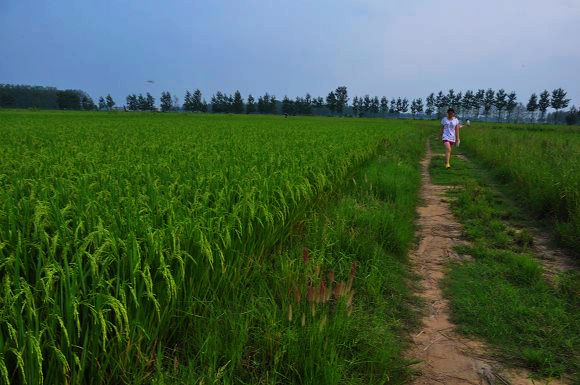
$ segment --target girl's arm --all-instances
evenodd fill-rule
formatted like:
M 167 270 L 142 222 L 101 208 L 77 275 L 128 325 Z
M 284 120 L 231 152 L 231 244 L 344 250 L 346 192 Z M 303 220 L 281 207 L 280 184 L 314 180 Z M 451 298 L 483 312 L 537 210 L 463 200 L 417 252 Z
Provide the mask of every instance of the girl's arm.
M 441 123 L 440 132 L 440 138 L 444 137 L 443 136 L 444 129 L 444 125 L 442 124 Z
M 457 142 L 461 141 L 460 140 L 460 131 L 461 125 L 459 124 L 458 123 L 455 127 L 455 137 Z

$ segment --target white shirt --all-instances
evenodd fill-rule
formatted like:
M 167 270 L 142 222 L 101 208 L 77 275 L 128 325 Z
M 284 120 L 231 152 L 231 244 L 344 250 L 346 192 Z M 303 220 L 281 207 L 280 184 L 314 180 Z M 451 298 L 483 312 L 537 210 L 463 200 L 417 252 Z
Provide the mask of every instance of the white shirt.
M 455 128 L 458 124 L 459 126 L 459 121 L 455 116 L 454 118 L 450 120 L 446 117 L 445 117 L 441 120 L 441 124 L 442 124 L 444 129 L 443 130 L 442 140 L 446 140 L 449 141 L 454 142 L 456 141 L 455 134 Z

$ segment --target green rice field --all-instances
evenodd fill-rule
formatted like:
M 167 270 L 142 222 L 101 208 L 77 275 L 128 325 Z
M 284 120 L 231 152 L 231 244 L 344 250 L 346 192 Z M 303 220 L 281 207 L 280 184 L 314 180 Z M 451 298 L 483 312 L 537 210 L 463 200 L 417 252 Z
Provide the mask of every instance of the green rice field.
M 427 139 L 439 131 L 435 121 L 276 116 L 0 110 L 0 384 L 403 384 L 411 379 L 413 359 L 405 356 L 408 337 L 421 321 L 414 276 L 406 257 L 415 244 L 415 224 L 420 184 L 420 160 L 425 155 Z M 466 129 L 461 141 L 467 155 L 496 171 L 498 183 L 505 183 L 522 209 L 552 225 L 554 240 L 572 250 L 580 249 L 580 131 L 549 128 L 542 130 L 488 125 Z M 558 360 L 558 371 L 549 371 L 540 365 L 539 374 L 561 374 L 573 367 Z M 577 349 L 577 339 L 564 339 L 555 349 Z M 578 311 L 578 302 L 566 300 L 566 311 Z M 543 294 L 553 289 L 542 284 Z M 537 338 L 548 338 L 544 331 Z

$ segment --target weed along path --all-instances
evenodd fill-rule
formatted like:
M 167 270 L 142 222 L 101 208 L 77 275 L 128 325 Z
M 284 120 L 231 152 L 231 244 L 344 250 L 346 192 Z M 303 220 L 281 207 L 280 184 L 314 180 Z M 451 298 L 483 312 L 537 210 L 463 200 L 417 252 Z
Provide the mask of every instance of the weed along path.
M 426 158 L 422 162 L 422 183 L 421 194 L 422 202 L 418 210 L 418 227 L 419 245 L 411 255 L 411 260 L 416 272 L 420 277 L 423 290 L 419 294 L 425 302 L 426 310 L 422 326 L 412 337 L 413 342 L 409 356 L 420 361 L 416 366 L 420 373 L 411 383 L 416 384 L 539 384 L 529 379 L 526 373 L 509 371 L 494 359 L 483 343 L 471 340 L 454 332 L 455 326 L 450 320 L 450 307 L 440 287 L 440 280 L 445 276 L 447 261 L 462 258 L 453 251 L 454 246 L 463 242 L 460 238 L 462 233 L 461 225 L 456 221 L 444 196 L 446 186 L 433 185 L 430 178 L 429 170 L 432 154 L 429 147 Z

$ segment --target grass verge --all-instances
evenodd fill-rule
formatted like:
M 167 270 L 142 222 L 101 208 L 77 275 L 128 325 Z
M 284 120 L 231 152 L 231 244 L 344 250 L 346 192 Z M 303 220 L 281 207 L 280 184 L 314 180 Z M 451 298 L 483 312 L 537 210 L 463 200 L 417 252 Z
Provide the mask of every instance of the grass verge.
M 239 308 L 227 312 L 220 321 L 215 321 L 216 333 L 233 333 L 244 330 L 243 338 L 236 338 L 237 345 L 208 346 L 207 352 L 219 352 L 211 369 L 198 367 L 199 358 L 184 349 L 180 355 L 186 360 L 173 367 L 173 362 L 164 362 L 166 370 L 156 378 L 156 383 L 216 383 L 278 384 L 283 383 L 320 384 L 401 384 L 408 380 L 411 369 L 401 354 L 405 349 L 404 331 L 416 325 L 417 318 L 412 305 L 416 300 L 409 286 L 407 255 L 414 242 L 414 220 L 420 182 L 419 161 L 424 152 L 425 130 L 405 134 L 405 141 L 394 140 L 385 144 L 384 152 L 349 177 L 345 186 L 328 197 L 324 205 L 311 208 L 305 220 L 296 224 L 288 241 L 264 263 L 249 266 L 254 271 L 239 291 Z M 202 342 L 197 335 L 193 334 L 184 340 L 183 346 L 199 346 Z
M 489 125 L 484 129 L 478 124 L 465 130 L 464 135 L 466 150 L 487 168 L 493 171 L 493 175 L 519 204 L 524 207 L 529 215 L 540 221 L 559 246 L 565 247 L 580 260 L 580 188 L 580 132 L 577 128 L 548 126 Z
M 559 376 L 576 375 L 580 367 L 580 331 L 577 327 L 580 323 L 580 276 L 576 273 L 561 274 L 550 284 L 544 278 L 542 265 L 534 258 L 531 246 L 534 239 L 523 224 L 521 212 L 502 196 L 489 182 L 488 175 L 475 164 L 454 156 L 451 170 L 444 170 L 442 154 L 437 154 L 433 159 L 430 170 L 434 183 L 459 186 L 449 190 L 452 210 L 464 227 L 465 236 L 472 244 L 459 251 L 474 256 L 473 261 L 452 263 L 449 274 L 444 282 L 446 295 L 450 298 L 453 318 L 460 331 L 482 337 L 499 351 L 502 357 L 515 364 L 522 365 L 542 376 Z

